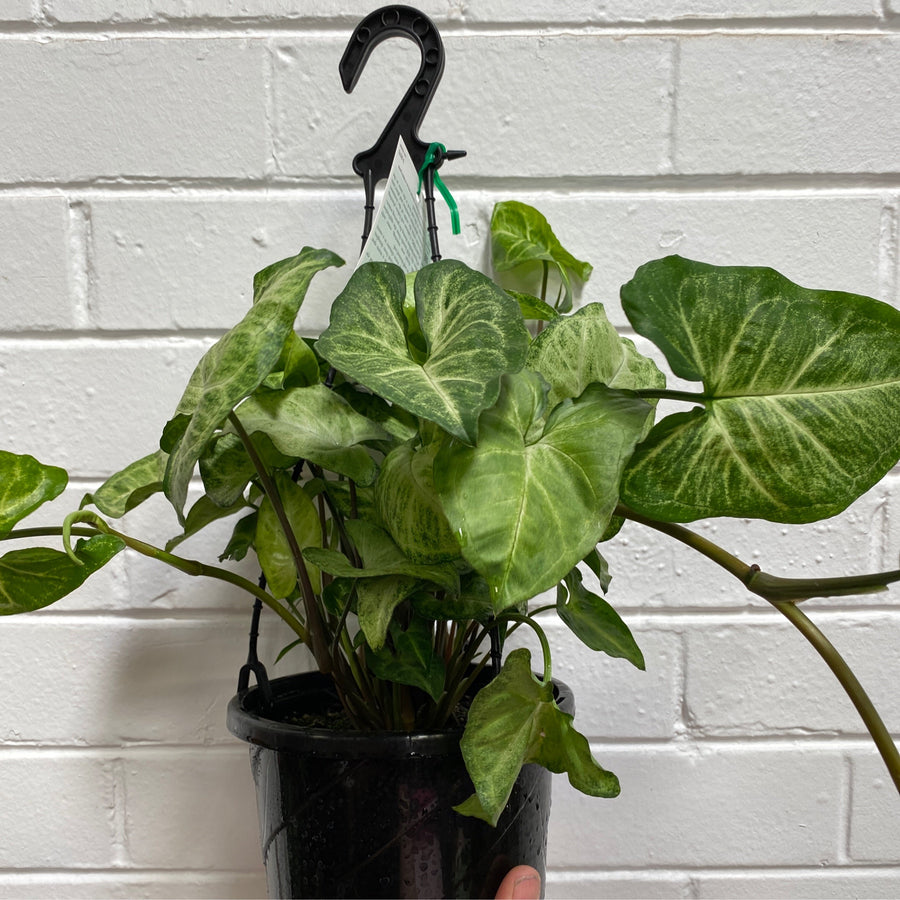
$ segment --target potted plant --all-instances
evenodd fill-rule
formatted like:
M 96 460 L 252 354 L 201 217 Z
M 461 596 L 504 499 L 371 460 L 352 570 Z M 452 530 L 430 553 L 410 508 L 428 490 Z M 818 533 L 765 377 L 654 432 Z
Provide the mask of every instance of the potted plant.
M 632 519 L 692 546 L 784 613 L 818 649 L 853 698 L 900 789 L 900 758 L 883 724 L 845 663 L 800 609 L 801 600 L 885 589 L 900 571 L 832 579 L 790 579 L 764 573 L 682 525 L 698 518 L 736 516 L 799 524 L 833 516 L 878 482 L 900 457 L 900 312 L 869 297 L 799 287 L 771 269 L 713 266 L 672 256 L 645 264 L 621 290 L 624 308 L 635 330 L 658 346 L 677 378 L 700 384 L 698 390 L 669 389 L 660 369 L 613 329 L 598 302 L 572 311 L 574 289 L 592 270 L 565 250 L 541 214 L 520 202 L 498 203 L 492 218 L 492 262 L 506 288 L 460 262 L 442 259 L 409 276 L 387 262 L 358 267 L 333 303 L 329 326 L 316 341 L 298 337 L 293 323 L 313 276 L 342 262 L 330 251 L 308 248 L 257 273 L 252 308 L 202 357 L 156 449 L 109 479 L 58 526 L 27 528 L 21 521 L 66 486 L 66 472 L 29 456 L 0 451 L 0 539 L 61 535 L 63 549 L 27 546 L 0 557 L 0 613 L 37 611 L 72 591 L 125 547 L 186 572 L 235 584 L 278 616 L 314 658 L 318 673 L 268 683 L 250 654 L 261 683 L 233 700 L 228 724 L 252 744 L 271 890 L 323 892 L 308 868 L 344 879 L 355 867 L 369 872 L 361 893 L 384 896 L 492 891 L 508 864 L 543 861 L 533 822 L 547 821 L 546 771 L 565 772 L 575 788 L 598 797 L 616 796 L 619 782 L 592 757 L 586 739 L 575 729 L 568 689 L 552 681 L 552 652 L 540 620 L 556 614 L 590 648 L 645 665 L 636 641 L 603 594 L 611 582 L 601 545 Z M 183 538 L 226 516 L 235 524 L 219 562 L 257 555 L 264 577 L 256 584 L 223 565 L 189 559 L 173 551 Z M 111 523 L 159 491 L 175 506 L 184 530 L 162 549 L 125 533 Z M 310 798 L 347 807 L 354 787 L 381 793 L 347 812 L 347 824 L 306 827 L 301 865 L 284 857 L 286 839 L 312 815 Z M 391 804 L 405 817 L 394 837 L 361 848 L 356 864 L 343 855 L 351 829 L 365 836 Z M 483 837 L 509 809 L 511 795 L 535 815 L 504 847 Z M 466 771 L 450 773 L 447 797 L 421 762 L 461 756 Z M 523 647 L 501 655 L 508 636 L 521 627 L 535 632 L 543 654 L 536 662 Z M 185 512 L 189 483 L 198 470 L 205 493 Z M 336 728 L 338 744 L 368 748 L 348 756 L 322 744 Z M 654 421 L 659 400 L 678 401 L 687 408 Z M 413 759 L 415 771 L 392 772 L 397 755 Z M 366 870 L 372 860 L 389 861 L 393 874 Z M 459 831 L 467 820 L 483 829 L 474 838 Z M 363 774 L 365 758 L 378 759 L 375 774 Z M 436 850 L 444 836 L 454 849 Z

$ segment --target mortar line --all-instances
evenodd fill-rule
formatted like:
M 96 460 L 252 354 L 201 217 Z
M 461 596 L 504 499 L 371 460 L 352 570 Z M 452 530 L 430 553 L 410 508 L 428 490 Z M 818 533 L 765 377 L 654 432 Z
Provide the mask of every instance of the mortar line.
M 454 190 L 480 192 L 520 192 L 564 194 L 568 191 L 579 193 L 579 197 L 594 195 L 673 194 L 709 193 L 730 196 L 757 194 L 804 196 L 837 196 L 851 194 L 900 191 L 900 171 L 866 173 L 840 172 L 810 173 L 683 173 L 616 175 L 505 176 L 455 173 L 451 178 Z M 174 200 L 215 195 L 224 200 L 255 193 L 274 192 L 289 196 L 295 193 L 319 194 L 358 191 L 358 179 L 348 168 L 347 173 L 298 176 L 281 174 L 271 178 L 197 177 L 178 176 L 160 177 L 136 177 L 100 176 L 92 179 L 51 181 L 37 179 L 14 182 L 0 182 L 0 196 L 37 195 L 79 193 L 82 197 L 127 195 L 146 196 L 158 193 Z
M 669 113 L 669 119 L 667 127 L 667 172 L 673 175 L 678 172 L 678 104 L 680 91 L 681 69 L 681 40 L 673 40 L 671 63 L 671 87 L 669 97 L 670 106 Z
M 263 170 L 266 177 L 267 189 L 269 182 L 276 178 L 279 170 L 279 132 L 276 118 L 277 108 L 275 96 L 275 50 L 274 41 L 270 38 L 266 42 L 263 58 L 263 71 L 265 139 L 267 154 Z
M 900 232 L 898 225 L 898 196 L 894 194 L 889 194 L 884 197 L 879 229 L 880 237 L 878 259 L 878 270 L 879 298 L 888 303 L 893 303 L 897 295 L 898 287 L 898 236 Z
M 124 759 L 116 757 L 111 761 L 110 770 L 113 781 L 113 805 L 112 814 L 113 836 L 111 844 L 112 852 L 112 866 L 128 868 L 131 862 L 127 847 L 127 794 Z
M 70 300 L 72 307 L 73 320 L 76 330 L 87 330 L 93 328 L 91 305 L 91 243 L 92 229 L 90 205 L 84 200 L 77 197 L 70 197 L 68 203 L 68 248 L 69 252 L 68 269 Z
M 849 754 L 845 752 L 843 761 L 841 789 L 839 799 L 838 817 L 841 824 L 841 831 L 837 855 L 838 865 L 845 865 L 852 862 L 850 849 L 853 788 L 852 759 Z
M 683 34 L 712 34 L 730 36 L 801 36 L 837 33 L 855 35 L 891 35 L 898 31 L 897 15 L 889 12 L 872 13 L 861 16 L 707 17 L 645 21 L 624 19 L 608 22 L 584 19 L 561 23 L 559 19 L 530 21 L 484 22 L 435 18 L 435 23 L 444 37 L 486 36 L 491 37 L 555 37 L 576 35 L 620 37 L 641 36 L 667 36 Z M 272 18 L 261 16 L 159 18 L 155 21 L 137 20 L 59 21 L 42 12 L 37 19 L 4 22 L 2 28 L 9 36 L 22 38 L 59 36 L 65 39 L 152 37 L 180 39 L 255 38 L 275 36 L 346 40 L 360 20 L 360 15 L 319 18 L 309 16 Z

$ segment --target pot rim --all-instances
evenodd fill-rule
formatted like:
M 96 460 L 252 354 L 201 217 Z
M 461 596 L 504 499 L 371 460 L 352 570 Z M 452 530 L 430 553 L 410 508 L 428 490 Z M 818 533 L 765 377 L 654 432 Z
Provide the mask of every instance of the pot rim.
M 428 732 L 364 731 L 338 730 L 281 722 L 259 712 L 260 694 L 258 685 L 237 693 L 228 704 L 226 722 L 229 731 L 241 740 L 273 750 L 349 758 L 367 757 L 398 758 L 414 756 L 429 757 L 458 753 L 462 729 L 457 728 Z M 337 698 L 331 679 L 317 670 L 277 678 L 270 681 L 277 706 L 316 696 Z M 575 712 L 572 691 L 563 682 L 553 679 L 556 703 L 568 714 Z

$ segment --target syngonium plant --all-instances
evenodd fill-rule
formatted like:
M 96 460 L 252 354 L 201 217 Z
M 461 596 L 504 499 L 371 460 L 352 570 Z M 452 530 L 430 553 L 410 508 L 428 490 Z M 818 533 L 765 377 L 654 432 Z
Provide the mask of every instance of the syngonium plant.
M 630 519 L 667 533 L 716 562 L 786 615 L 819 650 L 855 702 L 900 788 L 900 758 L 885 727 L 846 664 L 799 608 L 800 600 L 883 590 L 900 572 L 828 579 L 779 579 L 747 564 L 680 524 L 717 515 L 803 524 L 835 515 L 879 481 L 900 458 L 900 311 L 868 297 L 799 287 L 769 268 L 717 267 L 672 256 L 642 265 L 620 293 L 633 330 L 656 344 L 677 377 L 700 385 L 695 392 L 667 389 L 664 374 L 611 325 L 599 302 L 571 311 L 574 286 L 587 280 L 592 268 L 565 251 L 539 212 L 517 201 L 497 205 L 491 222 L 494 273 L 530 290 L 508 290 L 458 261 L 437 261 L 410 277 L 389 263 L 369 263 L 356 270 L 333 304 L 329 326 L 316 341 L 295 334 L 295 320 L 314 274 L 342 261 L 329 251 L 306 248 L 255 275 L 253 307 L 202 357 L 155 451 L 112 476 L 57 527 L 22 528 L 20 521 L 67 486 L 66 472 L 26 455 L 0 451 L 0 539 L 62 535 L 63 550 L 28 546 L 0 557 L 0 613 L 35 611 L 63 597 L 126 547 L 182 570 L 239 585 L 277 614 L 333 680 L 353 727 L 365 730 L 433 730 L 456 726 L 462 703 L 513 629 L 533 628 L 542 649 L 541 674 L 534 674 L 528 649 L 515 649 L 469 704 L 461 746 L 476 791 L 458 810 L 496 822 L 523 763 L 539 762 L 589 795 L 617 795 L 618 780 L 592 758 L 587 741 L 554 701 L 549 643 L 540 619 L 555 614 L 587 646 L 644 667 L 642 654 L 625 623 L 603 597 L 611 577 L 599 547 Z M 256 554 L 265 577 L 259 585 L 224 567 L 175 555 L 179 542 L 224 516 L 236 521 L 220 561 Z M 160 491 L 179 514 L 184 532 L 159 549 L 109 524 Z M 657 400 L 681 401 L 687 408 L 654 422 Z M 205 493 L 184 513 L 189 485 L 198 468 Z M 550 282 L 559 286 L 554 304 L 547 301 Z

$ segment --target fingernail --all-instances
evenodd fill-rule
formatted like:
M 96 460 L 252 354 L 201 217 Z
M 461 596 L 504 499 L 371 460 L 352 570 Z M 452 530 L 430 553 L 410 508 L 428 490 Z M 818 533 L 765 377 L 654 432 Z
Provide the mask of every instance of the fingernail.
M 512 896 L 513 900 L 533 900 L 540 896 L 540 879 L 534 875 L 524 875 L 514 881 Z

